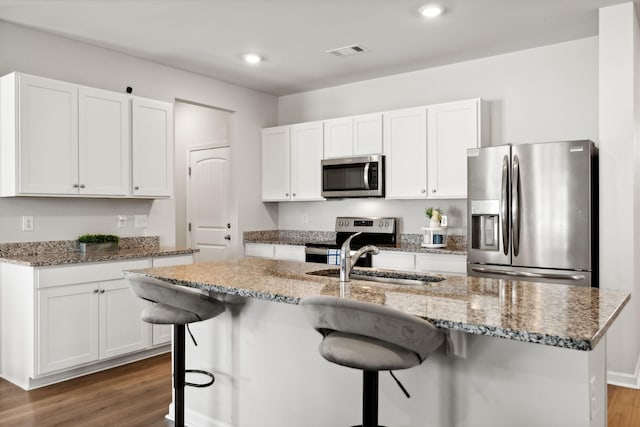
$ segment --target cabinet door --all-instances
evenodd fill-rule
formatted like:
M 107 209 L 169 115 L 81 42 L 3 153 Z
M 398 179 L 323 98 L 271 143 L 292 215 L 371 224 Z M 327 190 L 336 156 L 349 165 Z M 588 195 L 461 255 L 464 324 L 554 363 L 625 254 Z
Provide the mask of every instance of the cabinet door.
M 150 328 L 148 324 L 140 320 L 140 314 L 145 305 L 146 301 L 136 297 L 130 289 L 125 279 L 121 279 L 100 283 L 99 300 L 99 358 L 104 359 L 139 350 L 146 348 L 150 343 Z
M 382 113 L 370 114 L 353 117 L 353 127 L 354 131 L 353 146 L 353 155 L 362 155 L 381 154 L 383 151 Z
M 274 244 L 249 243 L 245 243 L 245 256 L 250 257 L 270 258 L 274 258 Z
M 95 195 L 115 195 L 124 196 L 129 194 L 130 182 L 130 164 L 129 101 L 127 97 L 121 94 L 88 88 L 79 88 L 79 182 L 80 194 Z
M 320 122 L 314 122 L 291 126 L 291 200 L 301 201 L 314 200 L 324 200 L 321 196 L 322 177 L 321 176 L 321 162 L 323 155 L 323 124 Z
M 290 200 L 290 126 L 282 126 L 262 130 L 261 157 L 262 155 L 262 201 L 285 201 Z
M 132 102 L 131 120 L 132 124 L 132 181 L 133 188 L 132 192 L 133 196 L 150 197 L 171 197 L 173 189 L 173 110 L 171 104 L 159 101 L 136 98 Z
M 467 149 L 479 147 L 479 100 L 470 100 L 428 106 L 428 197 L 433 198 L 467 198 Z
M 38 375 L 98 360 L 99 350 L 97 329 L 99 316 L 98 310 L 99 290 L 97 284 L 82 284 L 42 289 L 37 292 L 38 298 L 37 364 L 36 369 Z
M 29 76 L 19 75 L 19 192 L 25 194 L 78 194 L 78 91 L 75 85 Z
M 280 260 L 284 260 L 301 262 L 305 262 L 305 246 L 299 245 L 274 245 L 274 258 Z
M 395 199 L 417 199 L 426 197 L 427 171 L 427 125 L 426 121 L 427 117 L 426 108 L 414 108 L 383 113 L 383 139 L 386 173 L 386 198 Z
M 372 266 L 375 268 L 379 268 L 396 270 L 411 271 L 415 269 L 415 254 L 413 253 L 389 251 L 380 251 L 379 254 L 372 256 Z
M 447 273 L 466 274 L 467 268 L 467 261 L 466 256 L 462 255 L 440 254 L 415 254 L 416 270 L 420 271 L 438 273 Z
M 353 155 L 353 145 L 354 131 L 352 118 L 339 118 L 341 119 L 336 119 L 324 121 L 324 158 L 331 158 L 344 157 Z

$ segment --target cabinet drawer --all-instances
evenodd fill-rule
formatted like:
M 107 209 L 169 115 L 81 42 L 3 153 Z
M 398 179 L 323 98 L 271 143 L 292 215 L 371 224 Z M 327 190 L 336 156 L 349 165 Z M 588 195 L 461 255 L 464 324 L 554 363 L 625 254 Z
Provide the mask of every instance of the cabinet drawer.
M 246 243 L 245 246 L 245 256 L 253 257 L 270 258 L 274 258 L 274 244 Z
M 416 254 L 416 270 L 421 271 L 433 272 L 454 273 L 466 274 L 466 256 L 460 255 L 438 254 Z
M 50 267 L 38 268 L 36 274 L 37 278 L 36 282 L 38 288 L 43 288 L 55 286 L 111 280 L 121 279 L 123 270 L 139 269 L 151 267 L 151 259 L 140 259 L 138 260 L 116 262 L 107 262 L 59 267 Z
M 193 255 L 181 255 L 179 256 L 170 256 L 155 258 L 152 259 L 153 267 L 160 267 L 171 266 L 193 264 Z

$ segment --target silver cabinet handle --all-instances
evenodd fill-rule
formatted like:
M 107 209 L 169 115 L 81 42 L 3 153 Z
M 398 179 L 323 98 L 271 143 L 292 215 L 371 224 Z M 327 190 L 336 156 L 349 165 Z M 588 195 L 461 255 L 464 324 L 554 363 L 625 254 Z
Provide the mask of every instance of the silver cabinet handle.
M 77 188 L 80 186 L 77 184 L 73 184 L 73 188 Z
M 93 290 L 94 295 L 95 294 L 98 294 L 100 292 L 98 291 L 100 290 L 97 289 Z
M 296 193 L 292 193 L 292 197 L 296 197 Z
M 502 180 L 502 184 L 500 205 L 500 209 L 502 232 L 503 253 L 507 256 L 509 249 L 509 230 L 508 207 L 509 169 L 509 160 L 507 154 L 503 157 Z
M 86 188 L 85 187 L 85 185 L 84 184 L 80 184 L 79 188 L 80 187 L 82 189 Z
M 513 158 L 512 188 L 511 200 L 512 206 L 512 226 L 513 232 L 512 236 L 513 242 L 513 255 L 516 256 L 519 254 L 520 220 L 520 209 L 519 205 L 520 197 L 519 193 L 520 187 L 519 160 L 517 154 Z
M 285 193 L 285 196 L 288 197 L 289 197 L 289 193 Z
M 436 189 L 432 189 L 432 193 L 436 193 L 437 190 Z
M 100 291 L 100 294 L 104 294 L 105 292 L 104 288 L 103 290 L 102 288 Z
M 226 240 L 229 240 L 230 241 L 231 239 L 231 235 L 228 234 L 224 236 L 225 241 Z
M 135 186 L 134 189 L 135 190 L 139 190 L 139 186 Z
M 426 189 L 421 189 L 421 193 L 424 193 L 422 194 L 426 193 Z

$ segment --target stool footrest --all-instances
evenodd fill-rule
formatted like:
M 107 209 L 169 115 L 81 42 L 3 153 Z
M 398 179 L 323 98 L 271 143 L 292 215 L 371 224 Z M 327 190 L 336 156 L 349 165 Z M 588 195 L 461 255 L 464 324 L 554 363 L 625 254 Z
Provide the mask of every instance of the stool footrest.
M 185 386 L 188 386 L 200 388 L 205 388 L 211 386 L 215 381 L 215 377 L 212 373 L 207 371 L 199 370 L 187 369 L 189 370 L 185 370 L 185 373 L 196 373 L 208 376 L 211 380 L 206 383 L 197 383 L 185 382 Z

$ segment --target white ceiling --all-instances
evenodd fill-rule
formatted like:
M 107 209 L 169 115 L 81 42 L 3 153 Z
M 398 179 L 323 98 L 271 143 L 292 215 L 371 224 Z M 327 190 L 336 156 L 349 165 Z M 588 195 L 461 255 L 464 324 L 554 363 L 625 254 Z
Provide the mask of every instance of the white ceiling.
M 302 0 L 0 0 L 0 19 L 50 32 L 130 54 L 135 56 L 276 95 L 283 95 L 435 66 L 596 35 L 598 30 L 598 8 L 626 1 L 623 0 Z M 448 10 L 439 19 L 426 20 L 417 13 L 421 5 L 434 2 L 442 3 Z M 324 51 L 356 43 L 360 44 L 371 51 L 361 55 L 338 58 Z M 241 55 L 250 50 L 267 58 L 262 64 L 253 67 L 242 62 Z

